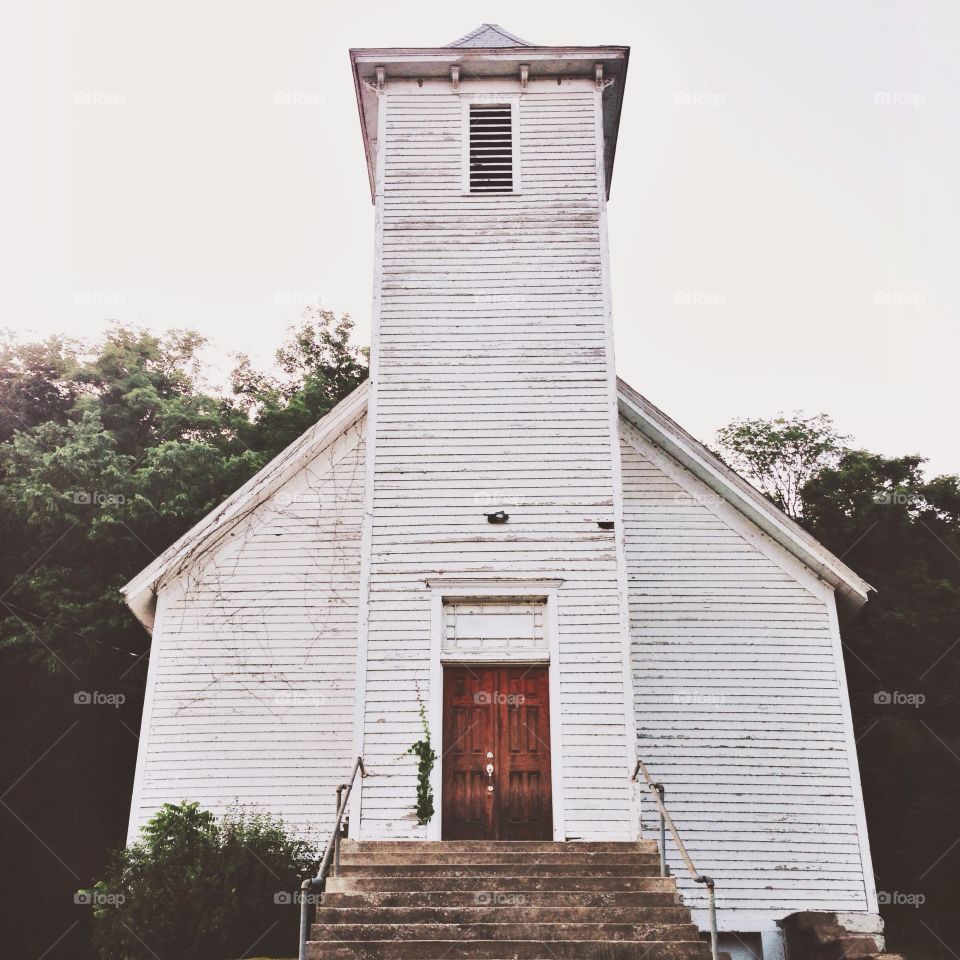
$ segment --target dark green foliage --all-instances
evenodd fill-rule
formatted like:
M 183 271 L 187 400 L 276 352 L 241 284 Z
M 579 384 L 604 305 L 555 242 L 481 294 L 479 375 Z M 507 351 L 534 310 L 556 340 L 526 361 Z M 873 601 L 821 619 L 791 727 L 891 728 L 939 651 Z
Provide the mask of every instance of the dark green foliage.
M 302 429 L 323 415 L 367 375 L 363 354 L 349 345 L 350 320 L 312 310 L 278 354 L 278 376 L 259 375 L 241 361 L 233 380 L 256 378 L 260 392 L 222 393 L 205 387 L 198 352 L 204 344 L 195 333 L 174 331 L 162 336 L 118 326 L 97 344 L 55 338 L 29 344 L 0 343 L 0 738 L 0 780 L 5 790 L 2 808 L 7 911 L 19 920 L 3 944 L 10 956 L 46 956 L 46 960 L 81 960 L 89 955 L 89 909 L 73 903 L 73 892 L 103 871 L 105 851 L 122 843 L 127 818 L 150 639 L 123 604 L 118 588 L 246 480 Z M 77 706 L 76 694 L 95 691 L 120 698 L 117 707 Z
M 75 401 L 78 385 L 70 377 L 77 363 L 79 343 L 63 337 L 52 337 L 43 342 L 23 344 L 6 334 L 0 337 L 0 368 L 3 374 L 0 380 L 0 443 L 8 441 L 16 430 L 24 430 L 45 422 L 62 420 Z
M 960 815 L 956 801 L 960 789 L 960 480 L 955 475 L 925 479 L 920 456 L 887 457 L 861 450 L 838 450 L 832 425 L 823 417 L 801 421 L 812 428 L 806 449 L 830 451 L 830 461 L 813 471 L 799 489 L 801 524 L 877 590 L 859 616 L 841 626 L 877 886 L 891 902 L 880 906 L 887 925 L 888 947 L 916 959 L 948 956 L 945 945 L 960 945 L 960 843 Z M 782 427 L 776 423 L 738 423 L 720 434 L 723 445 L 734 430 L 740 448 L 767 449 L 776 460 L 776 447 L 767 448 L 767 440 Z M 920 906 L 898 904 L 895 894 L 921 897 Z M 793 455 L 788 449 L 776 475 L 789 471 Z M 911 702 L 895 703 L 894 693 L 913 697 Z M 825 432 L 816 437 L 817 421 Z
M 805 525 L 877 589 L 861 616 L 843 633 L 877 884 L 879 890 L 920 895 L 924 902 L 916 907 L 891 903 L 882 907 L 892 948 L 912 958 L 944 957 L 943 944 L 960 945 L 960 845 L 955 845 L 960 829 L 956 799 L 960 794 L 960 482 L 955 475 L 925 480 L 919 456 L 887 457 L 862 451 L 849 451 L 835 467 L 821 472 L 803 488 Z M 911 695 L 918 705 L 886 703 L 883 693 Z
M 0 379 L 28 392 L 27 401 L 12 408 L 14 430 L 0 448 L 0 525 L 8 552 L 2 579 L 10 614 L 0 626 L 0 647 L 16 646 L 54 671 L 73 668 L 96 656 L 95 643 L 110 636 L 127 643 L 116 644 L 137 653 L 143 647 L 140 633 L 120 602 L 118 587 L 208 512 L 361 382 L 367 373 L 359 351 L 349 346 L 350 320 L 312 313 L 277 356 L 284 378 L 282 387 L 268 376 L 252 374 L 248 361 L 241 361 L 247 384 L 237 402 L 203 391 L 197 353 L 204 343 L 195 333 L 174 331 L 162 337 L 120 327 L 92 348 L 59 340 L 4 349 L 8 368 Z M 45 419 L 31 425 L 26 413 L 35 398 L 41 398 Z
M 366 352 L 350 346 L 349 339 L 353 324 L 346 315 L 338 321 L 331 312 L 310 307 L 288 342 L 277 354 L 280 376 L 268 376 L 253 370 L 248 357 L 240 355 L 231 379 L 234 392 L 246 410 L 255 416 L 254 422 L 240 432 L 241 439 L 252 449 L 273 456 L 295 440 L 365 379 L 367 374 Z
M 94 942 L 102 960 L 153 960 L 157 957 L 175 957 L 181 960 L 228 960 L 248 954 L 254 946 L 262 953 L 286 956 L 296 953 L 297 909 L 293 896 L 298 875 L 304 875 L 312 862 L 307 843 L 288 837 L 281 822 L 262 815 L 238 813 L 218 821 L 196 803 L 165 804 L 144 829 L 139 841 L 111 856 L 103 878 L 93 887 Z
M 418 824 L 425 825 L 430 822 L 435 812 L 433 792 L 430 783 L 430 777 L 438 756 L 432 747 L 431 736 L 424 705 L 421 701 L 419 708 L 420 719 L 424 732 L 424 737 L 411 745 L 406 752 L 418 757 L 418 779 L 416 809 Z

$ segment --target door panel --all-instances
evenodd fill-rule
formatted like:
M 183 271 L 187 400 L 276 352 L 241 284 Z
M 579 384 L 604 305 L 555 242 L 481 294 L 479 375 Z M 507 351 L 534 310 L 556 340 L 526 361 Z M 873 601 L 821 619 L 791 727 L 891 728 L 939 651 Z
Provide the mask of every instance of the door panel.
M 443 839 L 489 839 L 522 840 L 552 839 L 552 810 L 548 671 L 546 667 L 476 667 L 450 667 L 444 670 L 444 719 L 442 771 L 443 792 L 442 833 Z
M 500 669 L 500 688 L 506 695 L 500 698 L 500 768 L 506 789 L 500 799 L 499 839 L 524 840 L 552 839 L 552 807 L 548 680 L 547 667 L 516 667 Z
M 442 784 L 443 804 L 441 828 L 443 839 L 489 839 L 495 832 L 495 808 L 493 792 L 488 791 L 487 752 L 492 751 L 495 740 L 495 716 L 483 694 L 496 683 L 495 669 L 465 669 L 444 670 L 444 686 Z

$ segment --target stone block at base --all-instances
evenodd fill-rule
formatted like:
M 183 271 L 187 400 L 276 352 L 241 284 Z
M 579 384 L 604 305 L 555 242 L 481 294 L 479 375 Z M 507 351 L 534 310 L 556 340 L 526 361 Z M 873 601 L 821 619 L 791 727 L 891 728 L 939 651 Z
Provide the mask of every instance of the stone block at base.
M 778 922 L 784 932 L 787 960 L 859 960 L 884 954 L 883 920 L 878 914 L 863 912 L 838 912 L 811 911 L 794 913 Z

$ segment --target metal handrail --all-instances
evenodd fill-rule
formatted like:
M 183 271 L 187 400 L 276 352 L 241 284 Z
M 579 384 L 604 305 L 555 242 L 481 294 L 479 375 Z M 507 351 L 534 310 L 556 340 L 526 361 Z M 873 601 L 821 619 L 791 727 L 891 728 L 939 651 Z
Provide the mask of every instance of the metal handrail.
M 717 929 L 715 894 L 715 881 L 710 877 L 699 872 L 693 862 L 666 807 L 664 800 L 665 790 L 664 785 L 653 781 L 643 761 L 638 759 L 631 780 L 636 783 L 641 772 L 660 812 L 660 850 L 661 876 L 669 876 L 670 873 L 666 858 L 666 832 L 668 827 L 676 846 L 694 882 L 705 885 L 707 893 L 712 960 L 718 960 Z
M 300 907 L 299 960 L 306 960 L 306 949 L 309 913 L 310 890 L 323 889 L 332 865 L 334 870 L 334 876 L 338 876 L 340 871 L 340 853 L 341 823 L 351 794 L 358 770 L 362 779 L 368 776 L 362 756 L 358 756 L 355 760 L 349 780 L 337 787 L 337 813 L 330 839 L 326 847 L 317 875 L 302 882 L 300 889 Z

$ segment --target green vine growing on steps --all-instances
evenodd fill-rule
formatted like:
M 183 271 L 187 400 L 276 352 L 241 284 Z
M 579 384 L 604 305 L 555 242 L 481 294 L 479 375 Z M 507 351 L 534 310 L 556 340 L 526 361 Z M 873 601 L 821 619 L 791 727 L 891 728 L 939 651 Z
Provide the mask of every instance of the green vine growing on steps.
M 423 737 L 409 747 L 406 753 L 418 757 L 418 778 L 416 810 L 418 824 L 422 826 L 428 824 L 434 815 L 434 799 L 430 781 L 431 774 L 437 758 L 437 754 L 432 747 L 430 731 L 425 708 L 418 691 L 419 714 L 424 733 Z

